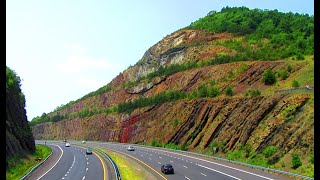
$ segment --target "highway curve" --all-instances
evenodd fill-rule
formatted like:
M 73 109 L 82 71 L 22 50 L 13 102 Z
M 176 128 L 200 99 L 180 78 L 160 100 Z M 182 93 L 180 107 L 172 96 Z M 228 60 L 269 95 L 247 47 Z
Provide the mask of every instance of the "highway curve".
M 138 159 L 149 166 L 155 170 L 159 173 L 163 175 L 163 177 L 159 177 L 159 179 L 177 180 L 213 180 L 211 179 L 220 180 L 228 179 L 245 180 L 286 180 L 290 178 L 265 172 L 262 171 L 225 162 L 222 162 L 211 159 L 206 159 L 200 156 L 192 156 L 185 154 L 174 152 L 167 150 L 161 150 L 151 147 L 148 148 L 139 146 L 131 145 L 135 147 L 135 151 L 128 151 L 126 150 L 129 144 L 113 143 L 87 142 L 88 145 L 104 147 L 113 150 L 127 154 L 133 157 Z M 175 174 L 165 175 L 160 170 L 161 165 L 168 163 L 172 164 L 175 170 Z
M 195 155 L 191 155 L 184 153 L 150 147 L 135 146 L 134 144 L 131 145 L 135 147 L 135 151 L 127 151 L 127 147 L 131 144 L 97 142 L 87 142 L 85 146 L 99 147 L 118 152 L 126 155 L 146 167 L 145 169 L 152 173 L 157 179 L 174 180 L 231 180 L 288 180 L 288 177 L 269 173 L 258 170 L 226 162 L 216 160 Z M 175 170 L 175 174 L 163 174 L 160 169 L 161 165 L 169 163 L 172 164 Z M 97 159 L 95 156 L 97 163 L 94 167 L 98 168 L 101 176 L 86 175 L 86 179 L 102 179 L 101 170 L 101 163 L 99 164 Z M 72 179 L 80 179 L 84 176 L 83 171 L 83 166 L 76 166 L 75 169 L 79 168 L 82 173 L 76 174 L 69 173 L 71 174 L 66 177 L 74 177 Z M 71 141 L 71 148 L 67 149 L 72 153 L 77 154 L 76 152 L 82 150 L 72 149 L 78 145 L 82 144 L 78 141 Z M 55 171 L 51 171 L 46 177 L 54 178 Z M 62 170 L 64 166 L 62 166 L 57 170 L 60 174 L 66 170 Z M 65 159 L 69 162 L 72 156 L 61 159 Z M 68 148 L 63 147 L 64 150 Z M 43 142 L 42 140 L 37 142 Z M 81 154 L 79 153 L 79 159 Z M 110 169 L 107 174 L 111 171 Z
M 55 142 L 51 141 L 46 143 L 53 151 L 51 157 L 43 164 L 32 173 L 27 179 L 30 180 L 36 180 L 40 179 L 47 180 L 75 180 L 73 179 L 86 180 L 84 179 L 93 180 L 91 179 L 99 180 L 114 179 L 115 175 L 114 174 L 113 168 L 109 161 L 101 154 L 94 151 L 92 155 L 86 155 L 86 149 L 72 144 L 70 147 L 65 147 L 65 143 L 59 142 Z M 44 144 L 44 141 L 35 141 L 39 144 Z

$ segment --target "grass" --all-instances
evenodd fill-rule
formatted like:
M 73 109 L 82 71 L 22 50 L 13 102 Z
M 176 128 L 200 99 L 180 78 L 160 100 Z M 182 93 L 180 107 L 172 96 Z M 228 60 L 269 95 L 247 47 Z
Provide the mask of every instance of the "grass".
M 21 158 L 20 156 L 16 156 L 8 160 L 8 166 L 6 172 L 6 179 L 9 180 L 14 180 L 19 179 L 25 175 L 28 172 L 35 166 L 43 160 L 51 153 L 51 149 L 49 147 L 42 145 L 36 145 L 36 150 L 33 154 L 29 155 L 25 158 Z
M 143 171 L 137 171 L 136 165 L 134 165 L 132 161 L 129 161 L 128 157 L 124 156 L 119 153 L 108 151 L 105 149 L 100 148 L 96 147 L 109 155 L 119 168 L 122 179 L 123 180 L 143 180 L 144 175 Z

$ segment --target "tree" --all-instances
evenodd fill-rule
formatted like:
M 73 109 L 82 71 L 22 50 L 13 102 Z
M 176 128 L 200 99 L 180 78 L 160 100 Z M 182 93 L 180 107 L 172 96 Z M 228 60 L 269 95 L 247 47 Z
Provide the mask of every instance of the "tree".
M 276 81 L 276 77 L 274 72 L 269 68 L 269 70 L 268 68 L 265 72 L 264 70 L 263 76 L 263 80 L 264 84 L 269 85 L 273 85 Z
M 226 95 L 229 96 L 233 96 L 234 92 L 233 93 L 233 88 L 231 87 L 227 87 L 226 90 Z
M 297 154 L 293 154 L 292 156 L 291 163 L 291 167 L 294 169 L 296 169 L 302 165 L 302 161 L 301 163 L 300 156 Z

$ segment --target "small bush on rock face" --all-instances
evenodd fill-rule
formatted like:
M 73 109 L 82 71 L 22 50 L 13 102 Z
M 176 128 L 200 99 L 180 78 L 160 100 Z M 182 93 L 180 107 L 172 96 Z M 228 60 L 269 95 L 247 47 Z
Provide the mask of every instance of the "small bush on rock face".
M 277 148 L 273 146 L 268 146 L 268 148 L 267 146 L 263 152 L 263 154 L 264 154 L 266 158 L 270 157 L 276 153 L 277 152 Z
M 264 71 L 263 76 L 263 81 L 265 85 L 272 85 L 276 82 L 276 78 L 275 73 L 270 69 L 266 69 L 268 70 Z
M 293 80 L 292 83 L 292 87 L 299 87 L 300 85 L 298 81 L 297 80 Z
M 229 96 L 233 96 L 234 93 L 232 87 L 227 87 L 226 91 L 226 95 Z
M 302 161 L 301 163 L 300 156 L 297 154 L 293 154 L 292 156 L 291 163 L 291 167 L 294 169 L 296 169 L 302 165 Z

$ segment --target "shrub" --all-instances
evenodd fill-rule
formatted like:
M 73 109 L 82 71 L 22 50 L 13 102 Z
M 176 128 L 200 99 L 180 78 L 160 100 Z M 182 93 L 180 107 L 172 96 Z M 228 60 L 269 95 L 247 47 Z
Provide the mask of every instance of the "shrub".
M 286 68 L 287 71 L 290 72 L 292 71 L 292 67 L 289 63 Z
M 281 79 L 284 80 L 288 78 L 288 72 L 285 68 L 284 70 L 280 70 L 278 73 Z
M 302 161 L 301 163 L 300 156 L 297 154 L 293 154 L 292 156 L 291 163 L 291 167 L 294 169 L 296 169 L 302 165 Z
M 272 85 L 276 82 L 276 78 L 275 73 L 270 69 L 268 69 L 264 71 L 263 76 L 263 81 L 265 85 Z
M 233 96 L 234 93 L 232 87 L 227 87 L 226 91 L 226 95 L 229 96 Z
M 272 156 L 273 155 L 277 152 L 277 148 L 273 146 L 269 146 L 265 148 L 263 152 L 264 156 L 267 158 Z
M 300 85 L 298 81 L 297 80 L 293 80 L 292 83 L 292 87 L 300 87 Z
M 314 154 L 311 154 L 310 157 L 310 163 L 314 164 Z
M 251 92 L 251 96 L 255 97 L 256 96 L 260 96 L 261 94 L 262 93 L 258 90 L 254 90 L 252 91 Z

